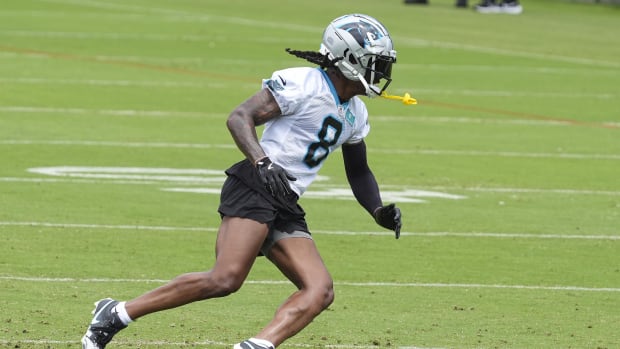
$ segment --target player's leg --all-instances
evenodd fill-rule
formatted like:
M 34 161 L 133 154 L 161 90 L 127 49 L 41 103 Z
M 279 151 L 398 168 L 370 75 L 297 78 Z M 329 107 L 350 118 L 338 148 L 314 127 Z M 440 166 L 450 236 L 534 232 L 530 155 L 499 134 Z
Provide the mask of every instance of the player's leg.
M 134 320 L 151 313 L 184 305 L 196 301 L 217 297 L 225 296 L 238 290 L 247 276 L 268 232 L 268 225 L 251 219 L 232 217 L 224 217 L 218 233 L 216 245 L 216 260 L 212 269 L 208 271 L 183 274 L 166 284 L 119 306 L 123 309 L 118 309 L 118 302 L 111 299 L 101 300 L 94 311 L 95 315 L 86 333 L 82 339 L 83 349 L 103 349 L 116 333 L 127 326 L 127 320 Z
M 268 231 L 268 225 L 249 219 L 234 217 L 224 217 L 218 233 L 216 245 L 216 260 L 212 269 L 205 272 L 197 272 L 180 275 L 167 284 L 128 302 L 126 306 L 128 314 L 132 319 L 136 319 L 147 314 L 184 305 L 189 303 L 206 299 L 225 296 L 238 290 L 247 276 L 250 270 Z
M 294 293 L 280 306 L 271 322 L 259 333 L 254 337 L 267 340 L 276 346 L 297 333 L 309 324 L 314 318 L 331 304 L 334 298 L 333 285 L 332 279 L 322 260 L 313 240 L 309 238 L 297 237 L 281 239 L 269 251 L 268 257 L 282 272 L 285 276 L 295 284 L 298 290 Z

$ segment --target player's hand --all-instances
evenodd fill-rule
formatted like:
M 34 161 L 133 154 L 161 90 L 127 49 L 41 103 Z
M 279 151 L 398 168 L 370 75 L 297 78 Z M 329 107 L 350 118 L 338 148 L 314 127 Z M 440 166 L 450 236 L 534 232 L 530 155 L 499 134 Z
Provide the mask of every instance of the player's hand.
M 397 240 L 400 236 L 401 224 L 402 226 L 401 218 L 401 214 L 400 209 L 396 207 L 394 203 L 390 204 L 390 205 L 377 208 L 373 214 L 376 222 L 381 226 L 388 229 L 395 231 L 395 237 Z
M 276 197 L 281 196 L 283 197 L 291 192 L 289 181 L 294 181 L 297 179 L 280 166 L 274 163 L 267 157 L 257 160 L 256 166 L 260 179 L 272 196 Z

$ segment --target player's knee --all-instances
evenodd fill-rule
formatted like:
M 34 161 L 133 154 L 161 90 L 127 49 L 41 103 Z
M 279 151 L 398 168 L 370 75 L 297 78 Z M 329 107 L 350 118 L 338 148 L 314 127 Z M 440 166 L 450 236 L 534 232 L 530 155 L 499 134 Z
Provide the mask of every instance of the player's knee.
M 329 307 L 333 302 L 335 298 L 335 293 L 333 287 L 333 283 L 330 282 L 328 286 L 325 288 L 322 299 L 322 309 L 320 310 L 323 310 Z
M 238 277 L 235 273 L 226 273 L 216 272 L 212 271 L 206 272 L 190 273 L 179 276 L 174 280 L 174 284 L 180 293 L 186 290 L 192 293 L 195 300 L 202 300 L 206 299 L 226 296 L 239 290 L 243 282 L 243 278 Z
M 307 305 L 308 309 L 305 310 L 317 314 L 328 308 L 333 302 L 335 296 L 332 282 L 330 281 L 322 285 L 314 287 L 305 291 L 308 300 Z
M 213 272 L 209 274 L 208 280 L 206 280 L 207 287 L 211 287 L 216 297 L 223 297 L 229 295 L 238 291 L 241 287 L 243 283 L 244 279 L 240 277 L 234 273 L 229 273 Z

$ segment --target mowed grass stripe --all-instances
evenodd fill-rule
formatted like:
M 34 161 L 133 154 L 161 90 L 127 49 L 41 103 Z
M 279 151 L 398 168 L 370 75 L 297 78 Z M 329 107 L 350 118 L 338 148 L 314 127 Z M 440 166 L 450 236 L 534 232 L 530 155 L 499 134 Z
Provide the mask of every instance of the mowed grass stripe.
M 79 2 L 72 0 L 48 0 L 48 2 L 55 2 L 61 4 L 75 4 L 100 9 L 124 11 L 130 14 L 139 13 L 146 16 L 154 14 L 158 15 L 171 16 L 178 20 L 189 21 L 193 20 L 200 21 L 217 21 L 229 24 L 253 27 L 295 31 L 309 33 L 320 32 L 325 28 L 284 22 L 280 20 L 276 23 L 249 18 L 196 13 L 178 9 L 147 6 L 106 3 L 97 1 Z M 558 55 L 520 50 L 516 50 L 437 40 L 428 40 L 419 38 L 403 37 L 394 34 L 394 40 L 403 46 L 422 48 L 439 48 L 463 51 L 533 59 L 610 68 L 620 68 L 620 63 L 611 61 L 582 57 L 572 57 L 565 55 Z M 166 34 L 131 34 L 118 35 L 118 40 L 128 39 L 135 40 L 142 35 L 145 39 L 152 38 L 174 40 L 172 37 L 168 39 Z M 74 32 L 72 34 L 78 39 L 93 40 L 88 36 L 98 34 Z M 28 31 L 15 31 L 22 35 L 28 34 Z M 50 32 L 38 32 L 45 37 Z M 12 32 L 7 30 L 5 35 Z
M 423 48 L 440 48 L 515 57 L 544 60 L 592 66 L 601 66 L 607 68 L 620 68 L 620 63 L 583 57 L 562 56 L 543 53 L 520 51 L 492 47 L 425 39 L 402 37 L 395 35 L 394 38 L 400 45 L 405 46 Z M 208 36 L 188 35 L 173 35 L 154 33 L 144 33 L 140 34 L 130 33 L 109 33 L 75 32 L 27 31 L 14 31 L 0 31 L 0 36 L 32 37 L 54 39 L 60 39 L 67 38 L 81 40 L 105 39 L 112 40 L 129 40 L 134 41 L 138 40 L 171 41 L 179 40 L 192 41 L 208 41 L 213 38 Z M 259 21 L 243 18 L 219 16 L 204 16 L 210 19 L 218 18 L 232 24 L 239 24 L 257 27 L 281 29 L 286 28 L 290 30 L 302 30 L 306 32 L 320 32 L 324 28 L 317 28 L 280 22 L 272 24 L 266 21 Z M 147 7 L 131 6 L 123 9 L 136 10 L 150 10 L 167 12 L 171 10 L 158 9 Z M 278 38 L 273 37 L 271 41 L 277 42 Z M 197 16 L 185 12 L 186 15 Z

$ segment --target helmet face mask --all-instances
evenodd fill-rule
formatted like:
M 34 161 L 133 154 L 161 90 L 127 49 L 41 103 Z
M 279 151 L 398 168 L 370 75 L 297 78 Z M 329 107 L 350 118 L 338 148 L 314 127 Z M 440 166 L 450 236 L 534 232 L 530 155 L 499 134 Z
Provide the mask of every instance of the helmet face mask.
M 353 14 L 340 17 L 331 22 L 325 29 L 321 46 L 321 53 L 328 54 L 329 59 L 337 59 L 336 66 L 348 80 L 359 81 L 364 85 L 367 96 L 372 97 L 380 95 L 391 82 L 391 72 L 392 66 L 396 61 L 396 52 L 393 48 L 392 41 L 387 30 L 382 24 L 372 17 L 360 14 Z
M 375 56 L 374 59 L 369 60 L 368 66 L 366 68 L 366 72 L 364 77 L 367 82 L 373 85 L 380 83 L 381 79 L 385 79 L 386 81 L 383 89 L 387 88 L 387 87 L 391 81 L 391 76 L 392 64 L 395 63 L 395 58 L 381 55 L 382 56 Z

